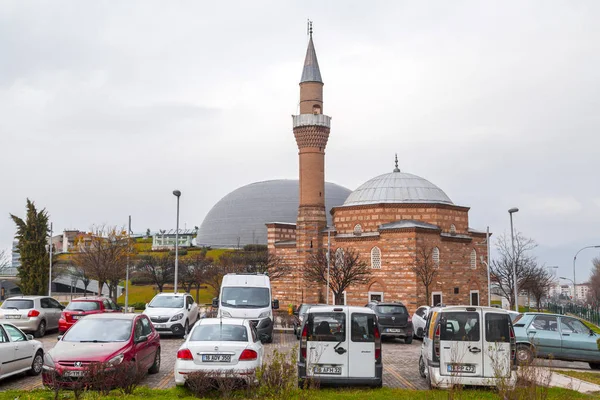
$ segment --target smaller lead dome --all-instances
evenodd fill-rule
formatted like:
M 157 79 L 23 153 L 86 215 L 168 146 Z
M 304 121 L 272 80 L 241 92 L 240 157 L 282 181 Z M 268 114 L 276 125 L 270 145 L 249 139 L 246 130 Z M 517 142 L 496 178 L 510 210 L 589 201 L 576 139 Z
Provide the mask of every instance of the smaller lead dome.
M 348 196 L 343 206 L 349 206 L 388 203 L 430 203 L 453 204 L 450 198 L 446 195 L 442 189 L 425 179 L 413 174 L 401 172 L 396 168 L 393 172 L 384 174 L 373 178 L 360 186 Z

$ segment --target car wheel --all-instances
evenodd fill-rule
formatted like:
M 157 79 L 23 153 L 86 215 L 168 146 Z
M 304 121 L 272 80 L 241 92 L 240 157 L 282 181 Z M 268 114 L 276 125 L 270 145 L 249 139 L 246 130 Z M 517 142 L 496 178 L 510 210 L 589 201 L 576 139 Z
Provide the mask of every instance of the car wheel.
M 182 336 L 184 336 L 188 334 L 190 330 L 189 323 L 187 319 L 184 325 L 183 334 Z
M 422 339 L 423 337 L 423 328 L 421 327 L 419 327 L 416 332 L 416 337 Z
M 598 363 L 590 362 L 589 365 L 592 370 L 600 370 L 600 363 Z
M 533 353 L 530 346 L 521 344 L 517 346 L 516 351 L 516 355 L 517 361 L 519 365 L 530 365 L 533 360 Z
M 425 364 L 424 360 L 422 356 L 420 356 L 419 363 L 419 373 L 422 378 L 426 378 L 425 369 Z
M 46 331 L 46 323 L 43 319 L 38 326 L 37 330 L 34 333 L 34 337 L 36 338 L 40 338 L 44 336 Z
M 40 374 L 42 372 L 43 364 L 43 354 L 42 350 L 38 350 L 33 359 L 31 368 L 28 372 L 28 375 L 32 376 L 36 376 Z
M 413 340 L 412 336 L 410 337 L 406 337 L 404 341 L 405 341 L 405 344 L 411 344 Z
M 158 373 L 160 369 L 161 357 L 160 351 L 160 347 L 159 347 L 156 352 L 154 361 L 153 365 L 149 368 L 148 373 L 150 374 L 154 374 Z
M 269 335 L 265 341 L 267 343 L 272 343 L 273 341 L 273 334 L 272 334 L 270 335 Z

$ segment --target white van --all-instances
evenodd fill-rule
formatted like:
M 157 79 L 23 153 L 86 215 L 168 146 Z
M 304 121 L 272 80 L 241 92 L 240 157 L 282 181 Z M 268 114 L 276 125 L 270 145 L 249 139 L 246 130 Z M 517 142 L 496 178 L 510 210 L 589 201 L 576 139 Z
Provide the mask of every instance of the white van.
M 326 385 L 367 385 L 375 387 L 382 387 L 382 368 L 381 337 L 377 325 L 377 317 L 373 310 L 365 307 L 337 306 L 320 306 L 311 308 L 307 311 L 301 331 L 298 362 L 298 379 L 299 387 L 303 387 L 305 380 L 313 380 Z
M 218 307 L 217 317 L 249 319 L 255 326 L 262 342 L 271 343 L 273 339 L 273 327 L 274 321 L 272 309 L 279 309 L 279 304 L 278 300 L 271 300 L 271 291 L 270 280 L 268 276 L 264 274 L 237 274 L 226 274 L 223 278 L 220 291 L 220 297 L 213 299 L 213 307 Z
M 516 340 L 510 316 L 506 311 L 497 308 L 473 306 L 450 306 L 432 308 L 429 313 L 425 330 L 419 363 L 419 371 L 421 376 L 426 379 L 431 387 L 440 388 L 450 388 L 456 385 L 497 386 L 503 381 L 506 386 L 514 386 L 516 382 Z

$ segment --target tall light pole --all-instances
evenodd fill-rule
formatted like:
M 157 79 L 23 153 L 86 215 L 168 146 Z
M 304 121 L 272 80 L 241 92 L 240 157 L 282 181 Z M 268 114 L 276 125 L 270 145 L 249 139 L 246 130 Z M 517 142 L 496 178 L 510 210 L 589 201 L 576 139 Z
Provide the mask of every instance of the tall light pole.
M 329 305 L 329 297 L 330 287 L 329 289 L 330 281 L 330 234 L 331 232 L 329 228 L 328 230 L 328 238 L 327 259 L 327 281 L 326 294 L 326 304 Z
M 600 245 L 594 245 L 590 246 L 586 246 L 577 251 L 577 252 L 574 257 L 573 262 L 573 281 L 572 279 L 573 285 L 573 290 L 574 296 L 575 298 L 576 284 L 576 280 L 575 276 L 576 264 L 577 255 L 582 251 L 586 249 L 593 248 L 600 248 Z
M 127 257 L 126 272 L 125 293 L 125 312 L 128 312 L 128 305 L 129 283 L 129 268 L 130 246 L 130 240 L 132 231 L 131 230 L 131 216 L 129 216 L 128 221 L 128 225 L 127 246 Z
M 573 300 L 575 300 L 576 295 L 575 290 L 575 286 L 574 281 L 569 278 L 564 277 L 560 277 L 560 279 L 571 281 L 573 284 Z
M 48 292 L 48 296 L 52 297 L 52 265 L 53 267 L 52 258 L 52 245 L 53 225 L 51 221 L 50 228 L 50 232 L 49 253 L 49 275 Z M 63 238 L 64 241 L 67 238 Z
M 174 281 L 174 293 L 177 293 L 178 275 L 178 243 L 179 221 L 179 201 L 181 194 L 182 193 L 178 190 L 174 190 L 173 193 L 177 198 L 177 210 L 176 231 L 175 254 L 175 269 L 174 274 L 175 272 Z
M 508 210 L 510 217 L 511 232 L 512 252 L 513 273 L 514 283 L 515 308 L 515 311 L 519 312 L 518 307 L 518 284 L 517 277 L 516 262 L 515 247 L 514 238 L 513 217 L 513 213 L 519 212 L 519 208 L 514 207 Z

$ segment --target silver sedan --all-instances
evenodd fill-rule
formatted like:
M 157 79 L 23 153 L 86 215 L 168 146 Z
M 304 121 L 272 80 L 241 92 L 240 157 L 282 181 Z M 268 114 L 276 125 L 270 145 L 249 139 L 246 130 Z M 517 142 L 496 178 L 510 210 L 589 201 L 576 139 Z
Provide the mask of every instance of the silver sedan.
M 36 340 L 30 335 L 26 335 L 19 329 L 12 324 L 0 323 L 0 379 L 21 373 L 26 372 L 31 375 L 40 375 L 43 365 L 43 354 L 42 343 Z

